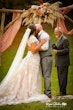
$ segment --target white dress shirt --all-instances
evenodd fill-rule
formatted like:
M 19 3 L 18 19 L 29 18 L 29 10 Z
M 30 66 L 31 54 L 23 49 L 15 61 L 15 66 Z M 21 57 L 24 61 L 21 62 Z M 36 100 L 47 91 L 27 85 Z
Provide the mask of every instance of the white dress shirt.
M 49 42 L 50 36 L 43 30 L 42 30 L 38 33 L 38 37 L 39 41 L 42 39 L 47 39 L 47 40 L 41 47 L 43 51 L 48 50 L 49 46 Z

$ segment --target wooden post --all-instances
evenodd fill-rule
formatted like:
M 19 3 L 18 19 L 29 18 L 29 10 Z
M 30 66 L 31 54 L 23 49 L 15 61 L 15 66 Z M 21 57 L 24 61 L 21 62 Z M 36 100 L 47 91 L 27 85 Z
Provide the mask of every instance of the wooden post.
M 4 27 L 5 17 L 5 12 L 2 12 L 1 24 L 0 33 L 0 40 L 3 34 Z M 1 52 L 2 42 L 0 42 L 0 67 L 1 65 Z

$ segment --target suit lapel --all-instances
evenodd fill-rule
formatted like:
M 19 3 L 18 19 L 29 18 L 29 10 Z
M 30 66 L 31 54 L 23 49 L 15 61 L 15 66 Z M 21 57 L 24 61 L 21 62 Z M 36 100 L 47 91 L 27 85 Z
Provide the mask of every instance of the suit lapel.
M 58 40 L 56 44 L 57 48 L 62 42 L 63 36 L 59 39 Z

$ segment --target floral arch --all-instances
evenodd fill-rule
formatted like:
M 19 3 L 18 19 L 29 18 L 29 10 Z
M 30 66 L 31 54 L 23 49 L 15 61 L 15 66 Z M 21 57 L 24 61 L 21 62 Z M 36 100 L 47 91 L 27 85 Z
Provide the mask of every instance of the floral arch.
M 64 22 L 65 18 L 65 16 L 63 16 L 69 12 L 69 11 L 73 9 L 73 4 L 69 6 L 61 8 L 58 7 L 63 3 L 59 2 L 56 2 L 52 4 L 48 3 L 44 3 L 40 2 L 41 3 L 38 7 L 38 5 L 33 5 L 27 10 L 24 9 L 22 13 L 18 12 L 20 11 L 15 11 L 13 14 L 13 19 L 17 19 L 15 20 L 10 24 L 10 22 L 8 26 L 7 24 L 7 29 L 3 35 L 0 40 L 0 51 L 1 53 L 5 51 L 12 43 L 14 39 L 16 34 L 20 28 L 23 24 L 27 26 L 32 23 L 43 23 L 41 22 L 51 24 L 53 28 L 55 22 L 57 22 L 57 26 L 62 27 L 62 29 L 64 33 L 69 35 L 73 34 L 73 29 L 70 31 L 68 31 L 66 27 Z M 72 22 L 73 24 L 73 21 Z

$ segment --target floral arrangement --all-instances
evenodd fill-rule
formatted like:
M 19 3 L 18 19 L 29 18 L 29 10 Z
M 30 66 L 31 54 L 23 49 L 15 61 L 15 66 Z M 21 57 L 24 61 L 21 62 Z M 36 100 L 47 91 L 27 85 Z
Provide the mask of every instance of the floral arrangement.
M 41 5 L 40 6 L 36 5 L 32 5 L 31 8 L 30 7 L 27 11 L 26 9 L 22 15 L 23 20 L 22 24 L 28 25 L 32 23 L 47 23 L 52 25 L 53 28 L 54 24 L 54 22 L 58 19 L 56 18 L 60 18 L 64 19 L 63 15 L 58 11 L 60 3 L 61 4 L 63 3 L 60 2 L 56 2 L 52 4 L 48 3 L 44 3 Z

